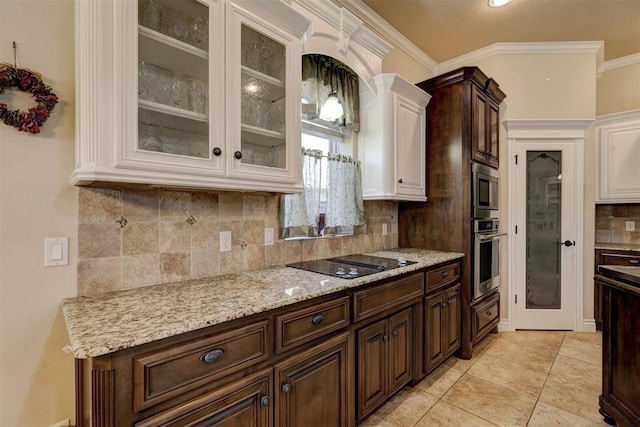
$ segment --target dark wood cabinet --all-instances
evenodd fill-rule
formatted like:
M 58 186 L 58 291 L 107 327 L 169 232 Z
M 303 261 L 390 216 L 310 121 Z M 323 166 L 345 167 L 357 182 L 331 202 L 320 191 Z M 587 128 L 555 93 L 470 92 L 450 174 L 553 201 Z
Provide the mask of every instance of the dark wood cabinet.
M 640 266 L 640 251 L 630 251 L 610 249 L 596 249 L 595 253 L 594 270 L 594 274 L 598 275 L 598 267 L 602 265 Z M 602 330 L 602 289 L 600 284 L 596 281 L 594 281 L 594 318 L 597 330 Z
M 448 357 L 460 347 L 460 293 L 461 285 L 458 283 L 451 287 L 429 294 L 425 298 L 425 324 L 424 328 L 425 334 L 425 366 L 426 372 L 432 371 Z
M 308 426 L 314 426 L 339 427 L 351 425 L 349 408 L 350 394 L 350 380 L 349 335 L 345 333 L 331 339 L 322 344 L 287 359 L 275 366 L 275 425 L 283 427 Z
M 412 322 L 411 307 L 400 312 L 378 321 L 357 331 L 357 362 L 358 394 L 357 417 L 360 422 L 385 402 L 392 395 L 411 381 L 412 359 Z
M 634 272 L 635 278 L 631 279 L 620 277 L 605 270 L 600 275 L 596 276 L 596 282 L 601 286 L 602 294 L 603 357 L 602 364 L 602 394 L 599 400 L 601 412 L 607 422 L 611 424 L 615 422 L 618 426 L 628 427 L 640 425 L 640 333 L 640 282 L 640 273 Z
M 494 292 L 482 300 L 471 307 L 472 327 L 472 343 L 475 345 L 487 335 L 493 331 L 495 331 L 500 319 L 500 296 L 499 292 Z
M 206 394 L 198 398 L 136 423 L 134 427 L 155 427 L 160 425 L 173 427 L 211 425 L 219 426 L 268 427 L 272 426 L 272 374 L 271 369 L 267 369 Z
M 497 168 L 499 155 L 500 104 L 506 96 L 495 81 L 487 76 L 477 67 L 464 67 L 416 84 L 432 96 L 427 108 L 427 160 L 426 171 L 427 201 L 423 203 L 411 202 L 399 203 L 399 246 L 459 252 L 463 253 L 460 301 L 461 326 L 462 332 L 459 356 L 467 359 L 472 356 L 471 327 L 471 283 L 473 270 L 472 207 L 472 184 L 471 167 L 474 160 Z

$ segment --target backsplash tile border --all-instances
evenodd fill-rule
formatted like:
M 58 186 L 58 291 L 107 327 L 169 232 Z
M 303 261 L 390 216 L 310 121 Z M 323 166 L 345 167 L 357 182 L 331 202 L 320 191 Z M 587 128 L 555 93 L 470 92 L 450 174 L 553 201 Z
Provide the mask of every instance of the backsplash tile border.
M 331 238 L 292 240 L 277 240 L 273 246 L 264 246 L 264 227 L 272 227 L 278 237 L 278 223 L 279 195 L 266 193 L 206 192 L 195 191 L 120 189 L 81 187 L 78 194 L 78 295 L 91 295 L 164 283 L 260 269 L 300 261 L 395 248 L 398 242 L 397 203 L 390 201 L 365 201 L 365 212 L 367 223 L 367 234 Z M 220 252 L 218 233 L 227 230 L 232 231 L 232 252 Z M 389 234 L 382 235 L 382 222 L 388 223 Z

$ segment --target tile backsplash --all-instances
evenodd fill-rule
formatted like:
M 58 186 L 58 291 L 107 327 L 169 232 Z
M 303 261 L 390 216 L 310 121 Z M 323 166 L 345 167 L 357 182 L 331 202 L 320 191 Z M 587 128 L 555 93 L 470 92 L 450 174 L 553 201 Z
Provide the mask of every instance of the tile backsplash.
M 79 189 L 78 260 L 78 295 L 95 295 L 107 292 L 204 277 L 259 269 L 305 260 L 310 260 L 355 253 L 369 252 L 397 247 L 398 238 L 397 207 L 396 202 L 376 201 L 364 201 L 368 233 L 354 236 L 289 241 L 277 240 L 274 245 L 264 246 L 264 229 L 271 226 L 279 236 L 278 222 L 279 195 L 262 193 L 217 192 L 188 192 L 184 191 L 87 188 Z M 219 231 L 232 231 L 232 252 L 219 252 Z M 382 223 L 388 223 L 388 235 L 382 235 Z
M 596 234 L 595 238 L 596 242 L 605 243 L 640 244 L 640 204 L 615 204 L 613 205 L 596 205 Z M 626 224 L 629 220 L 635 222 L 636 231 L 626 231 Z

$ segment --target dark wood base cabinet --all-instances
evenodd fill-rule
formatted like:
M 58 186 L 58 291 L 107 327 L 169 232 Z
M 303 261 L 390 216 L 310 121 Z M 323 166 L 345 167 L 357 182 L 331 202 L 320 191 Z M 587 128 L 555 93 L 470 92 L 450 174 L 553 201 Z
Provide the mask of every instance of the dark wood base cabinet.
M 473 305 L 471 307 L 472 329 L 472 340 L 473 346 L 479 342 L 491 332 L 497 332 L 497 327 L 500 317 L 500 295 L 498 291 L 492 294 L 487 296 Z
M 427 295 L 425 299 L 425 368 L 427 373 L 433 370 L 443 362 L 460 347 L 460 293 L 461 285 L 458 283 L 453 286 Z
M 640 266 L 640 252 L 636 251 L 630 251 L 606 249 L 597 249 L 595 252 L 594 271 L 594 275 L 598 275 L 598 266 L 603 265 L 634 266 Z M 596 325 L 596 330 L 602 330 L 602 286 L 596 281 L 594 281 L 594 318 Z
M 626 427 L 640 427 L 640 275 L 636 284 L 609 277 L 596 276 L 597 283 L 601 286 L 602 294 L 603 343 L 602 394 L 599 399 L 600 411 L 608 423 Z

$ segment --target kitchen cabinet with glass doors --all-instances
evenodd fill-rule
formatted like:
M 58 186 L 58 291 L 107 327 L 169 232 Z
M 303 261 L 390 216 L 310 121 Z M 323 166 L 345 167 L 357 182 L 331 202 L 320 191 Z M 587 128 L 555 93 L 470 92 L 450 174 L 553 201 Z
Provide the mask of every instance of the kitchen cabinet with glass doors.
M 310 30 L 310 21 L 282 1 L 218 0 L 140 0 L 136 2 L 88 2 L 77 0 L 76 5 L 76 54 L 77 68 L 76 167 L 70 181 L 78 185 L 89 185 L 98 182 L 119 182 L 191 188 L 291 192 L 301 189 L 300 162 L 300 129 L 301 41 Z

